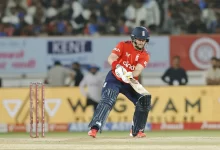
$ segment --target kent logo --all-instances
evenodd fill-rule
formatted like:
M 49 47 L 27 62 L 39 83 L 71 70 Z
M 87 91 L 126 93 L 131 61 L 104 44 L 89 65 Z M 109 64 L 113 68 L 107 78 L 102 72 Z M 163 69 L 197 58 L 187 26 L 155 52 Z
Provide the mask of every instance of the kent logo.
M 49 41 L 48 44 L 48 54 L 68 54 L 79 53 L 92 52 L 92 43 L 91 41 L 83 40 L 78 40 L 74 41 Z

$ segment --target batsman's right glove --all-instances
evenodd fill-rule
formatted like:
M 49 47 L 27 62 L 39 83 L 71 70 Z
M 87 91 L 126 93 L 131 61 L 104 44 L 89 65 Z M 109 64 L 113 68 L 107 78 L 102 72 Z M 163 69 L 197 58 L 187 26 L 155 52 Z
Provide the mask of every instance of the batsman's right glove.
M 133 75 L 132 72 L 127 72 L 121 77 L 122 79 L 125 83 L 129 83 L 131 78 L 132 79 L 133 79 Z

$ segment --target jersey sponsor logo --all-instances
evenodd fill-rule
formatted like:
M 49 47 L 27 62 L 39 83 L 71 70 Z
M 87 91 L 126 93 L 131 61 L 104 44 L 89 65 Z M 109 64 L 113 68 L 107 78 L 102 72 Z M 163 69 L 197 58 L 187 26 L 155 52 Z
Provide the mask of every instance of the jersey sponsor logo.
M 127 68 L 128 68 L 133 71 L 134 69 L 135 71 L 135 66 L 130 64 L 128 61 L 123 61 L 124 66 Z
M 120 50 L 121 49 L 117 48 L 112 49 L 118 52 L 120 52 Z

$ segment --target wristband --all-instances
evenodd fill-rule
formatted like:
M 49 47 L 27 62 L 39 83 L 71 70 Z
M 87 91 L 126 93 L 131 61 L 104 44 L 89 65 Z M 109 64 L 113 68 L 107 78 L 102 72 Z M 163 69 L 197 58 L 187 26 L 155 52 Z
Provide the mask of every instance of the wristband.
M 117 60 L 113 62 L 112 63 L 112 69 L 116 69 L 117 65 L 118 65 L 118 61 Z

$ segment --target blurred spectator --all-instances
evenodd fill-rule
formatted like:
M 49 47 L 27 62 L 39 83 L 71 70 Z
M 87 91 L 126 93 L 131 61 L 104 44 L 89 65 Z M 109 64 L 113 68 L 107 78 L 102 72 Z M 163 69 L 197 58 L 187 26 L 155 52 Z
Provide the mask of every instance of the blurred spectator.
M 138 1 L 132 1 L 128 7 L 126 9 L 124 13 L 125 17 L 127 21 L 126 20 L 126 25 L 130 28 L 134 28 L 136 26 L 140 26 L 140 22 L 144 20 L 146 20 L 147 15 L 147 11 L 141 0 L 136 0 Z
M 218 60 L 218 67 L 220 70 L 220 57 Z
M 75 73 L 74 81 L 74 83 L 75 81 L 74 86 L 79 86 L 80 83 L 84 76 L 81 70 L 81 67 L 79 63 L 78 62 L 74 62 L 73 64 L 72 62 L 72 68 L 76 74 Z
M 94 13 L 92 14 L 91 14 L 90 18 L 86 26 L 85 31 L 84 29 L 85 34 L 91 35 L 95 35 L 99 34 L 98 31 L 97 17 Z
M 74 34 L 74 32 L 73 28 L 70 23 L 67 23 L 66 28 L 65 26 L 65 30 L 63 34 L 63 35 L 68 36 L 70 36 Z
M 0 24 L 0 37 L 4 37 L 7 36 L 6 32 L 4 30 L 4 25 L 2 24 Z
M 160 11 L 159 6 L 156 0 L 144 0 L 145 4 L 144 2 L 144 6 L 146 9 L 146 14 L 145 19 L 146 25 L 144 26 L 147 26 L 151 32 L 152 34 L 152 32 L 156 32 L 157 31 L 157 27 L 159 27 L 161 18 L 160 15 Z
M 99 69 L 100 68 L 95 65 L 90 65 L 88 69 L 89 71 L 84 77 L 82 81 L 80 83 L 80 88 L 82 95 L 84 95 L 87 99 L 87 106 L 92 105 L 94 107 L 94 111 L 95 110 L 101 98 L 101 93 L 103 82 L 104 81 L 101 75 L 98 73 Z M 87 86 L 87 91 L 85 91 L 85 89 Z
M 207 7 L 207 3 L 206 0 L 199 0 L 198 3 L 199 6 L 201 10 L 202 10 Z
M 19 20 L 17 12 L 18 14 L 18 12 L 16 8 L 17 7 L 11 7 L 9 10 L 8 15 L 7 15 L 2 18 L 2 22 L 7 23 L 9 23 L 15 25 L 19 23 Z
M 1 0 L 0 5 L 0 36 L 48 36 L 83 35 L 97 36 L 95 35 L 125 35 L 130 34 L 131 29 L 141 25 L 147 27 L 151 32 L 151 34 L 174 34 L 197 33 L 220 33 L 219 16 L 220 11 L 219 9 L 220 3 L 215 0 L 155 0 L 77 0 L 6 0 Z M 5 30 L 7 25 L 7 33 Z
M 195 15 L 194 17 L 196 18 L 191 22 L 190 23 L 188 27 L 188 33 L 194 33 L 192 34 L 199 33 L 207 33 L 207 29 L 205 24 L 200 20 L 200 16 Z
M 168 68 L 165 72 L 162 77 L 162 80 L 166 83 L 170 85 L 186 85 L 188 81 L 188 77 L 185 70 L 183 69 L 185 68 L 181 68 L 180 63 L 180 58 L 179 56 L 175 56 L 172 61 L 173 61 L 172 63 L 172 67 Z
M 215 12 L 213 8 L 214 8 L 214 3 L 209 3 L 207 6 L 207 8 L 204 8 L 202 11 L 202 19 L 205 24 L 206 24 L 206 28 L 208 29 L 209 33 L 214 33 L 217 25 L 217 17 Z
M 220 33 L 220 13 L 217 13 L 217 23 L 215 32 L 218 33 Z
M 50 5 L 46 10 L 46 22 L 49 22 L 55 19 L 55 18 L 58 14 L 59 10 L 58 9 L 59 6 L 58 5 L 57 0 L 51 0 L 51 4 Z
M 69 85 L 65 83 L 66 78 L 70 77 L 71 78 L 73 79 L 75 75 L 75 72 L 67 68 L 62 66 L 60 62 L 61 61 L 55 61 L 54 66 L 50 68 L 50 70 L 48 72 L 47 79 L 46 77 L 46 82 L 49 83 L 49 86 L 64 86 Z
M 129 27 L 124 23 L 126 23 L 126 19 L 123 17 L 121 17 L 118 21 L 118 31 L 120 35 L 126 35 L 130 33 Z
M 207 85 L 216 85 L 220 84 L 220 69 L 218 67 L 218 59 L 216 57 L 212 57 L 214 58 L 211 58 L 211 64 L 212 66 L 207 70 L 206 75 L 206 81 Z
M 73 27 L 74 28 L 76 33 L 80 34 L 81 32 L 82 34 L 85 27 L 86 21 L 83 15 L 84 9 L 82 5 L 79 1 L 75 0 L 73 0 L 72 7 L 72 12 L 73 10 L 71 23 Z

